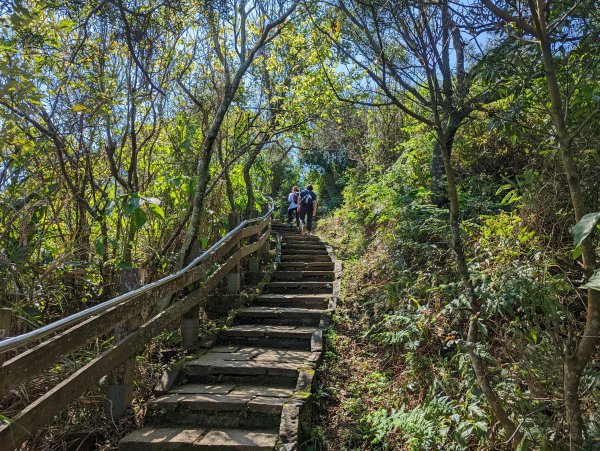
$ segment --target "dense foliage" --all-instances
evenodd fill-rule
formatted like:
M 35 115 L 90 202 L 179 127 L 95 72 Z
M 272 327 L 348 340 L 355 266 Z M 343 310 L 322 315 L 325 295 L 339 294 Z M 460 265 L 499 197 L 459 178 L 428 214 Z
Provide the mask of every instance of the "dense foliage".
M 0 4 L 0 303 L 19 316 L 21 330 L 32 329 L 116 295 L 120 267 L 145 266 L 151 280 L 182 266 L 197 247 L 205 247 L 226 232 L 229 211 L 249 216 L 272 195 L 283 208 L 290 185 L 313 183 L 320 198 L 318 231 L 335 246 L 346 267 L 343 291 L 316 402 L 321 421 L 309 446 L 331 448 L 484 449 L 509 447 L 524 449 L 590 449 L 600 444 L 598 337 L 600 333 L 600 273 L 597 268 L 600 213 L 600 83 L 599 10 L 593 1 L 332 1 L 294 1 L 14 0 Z

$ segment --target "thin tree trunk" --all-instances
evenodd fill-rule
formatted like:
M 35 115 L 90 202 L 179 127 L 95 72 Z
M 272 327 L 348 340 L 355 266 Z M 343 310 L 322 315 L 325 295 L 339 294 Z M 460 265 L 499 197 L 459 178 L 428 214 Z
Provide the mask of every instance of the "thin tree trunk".
M 256 149 L 249 155 L 248 159 L 245 163 L 243 169 L 243 177 L 245 182 L 247 198 L 247 203 L 246 208 L 244 214 L 245 218 L 250 218 L 251 212 L 255 207 L 256 199 L 254 191 L 250 173 L 252 166 L 256 160 L 261 150 L 264 145 L 264 141 L 257 145 L 257 149 Z
M 586 214 L 585 203 L 580 181 L 578 169 L 573 155 L 572 140 L 568 130 L 556 65 L 552 52 L 551 38 L 547 26 L 548 3 L 544 0 L 528 0 L 533 26 L 522 17 L 515 17 L 489 0 L 481 0 L 484 5 L 498 17 L 515 25 L 535 37 L 540 47 L 546 80 L 546 85 L 551 104 L 549 112 L 558 143 L 559 150 L 567 182 L 576 223 Z M 564 379 L 563 385 L 570 449 L 575 450 L 583 448 L 583 423 L 579 395 L 579 389 L 581 377 L 596 348 L 600 331 L 600 292 L 588 288 L 587 299 L 587 315 L 583 333 L 578 343 L 574 346 L 568 343 L 563 363 Z M 596 262 L 592 241 L 592 233 L 581 243 L 583 270 L 586 278 L 590 277 L 595 270 Z
M 132 258 L 132 249 L 135 239 L 136 233 L 135 226 L 133 218 L 130 218 L 123 248 L 123 261 L 131 264 L 133 263 Z
M 212 153 L 211 149 L 207 151 L 208 144 L 205 144 L 197 169 L 198 182 L 197 182 L 192 204 L 192 212 L 191 216 L 180 255 L 179 264 L 179 268 L 182 268 L 189 259 L 190 253 L 193 247 L 193 243 L 198 239 L 198 235 L 201 218 L 205 200 L 205 194 L 210 178 L 210 164 Z
M 452 237 L 452 247 L 454 251 L 458 267 L 472 311 L 467 334 L 467 346 L 469 355 L 477 381 L 495 417 L 501 424 L 508 436 L 508 441 L 512 443 L 513 448 L 516 448 L 522 439 L 522 435 L 517 429 L 514 423 L 509 417 L 498 396 L 490 384 L 484 363 L 477 349 L 478 337 L 478 325 L 480 310 L 480 304 L 474 289 L 467 264 L 460 232 L 459 204 L 454 171 L 451 163 L 450 154 L 453 143 L 453 135 L 449 137 L 445 132 L 439 132 L 438 137 L 444 165 L 447 183 L 448 197 L 450 204 L 450 218 Z
M 441 147 L 437 140 L 432 151 L 431 174 L 431 184 L 430 186 L 431 192 L 430 202 L 440 208 L 447 207 L 449 202 L 447 194 L 445 173 L 444 164 Z
M 246 49 L 246 42 L 241 43 L 240 64 L 235 73 L 233 79 L 229 80 L 229 66 L 220 46 L 218 38 L 215 39 L 215 50 L 225 69 L 226 80 L 223 98 L 220 103 L 218 109 L 205 138 L 202 145 L 201 157 L 197 173 L 199 177 L 193 201 L 193 211 L 180 254 L 179 267 L 183 266 L 188 259 L 197 236 L 205 200 L 205 192 L 210 176 L 209 168 L 215 143 L 223 121 L 245 74 L 259 51 L 269 42 L 269 38 L 279 33 L 277 27 L 285 22 L 298 5 L 295 1 L 291 6 L 275 19 L 264 26 L 260 37 L 251 50 Z M 240 5 L 241 10 L 244 10 L 244 6 Z M 242 33 L 246 32 L 245 27 Z
M 583 447 L 583 423 L 580 404 L 579 391 L 581 376 L 595 350 L 600 332 L 600 292 L 588 288 L 587 299 L 587 317 L 582 337 L 573 349 L 568 350 L 564 360 L 564 393 L 565 405 L 569 435 L 570 448 L 574 450 Z M 563 112 L 561 93 L 544 19 L 538 15 L 537 25 L 540 35 L 540 44 L 546 77 L 547 87 L 551 102 L 550 116 L 553 123 L 559 146 L 559 150 L 568 185 L 576 223 L 586 214 L 585 202 L 581 186 L 578 169 L 574 160 L 572 147 Z M 595 269 L 596 263 L 591 234 L 581 244 L 583 265 L 583 269 L 586 279 L 592 275 Z
M 229 172 L 229 170 L 223 154 L 222 143 L 220 140 L 218 148 L 218 155 L 222 170 L 223 177 L 225 181 L 227 198 L 232 212 L 236 211 L 235 199 L 235 195 Z

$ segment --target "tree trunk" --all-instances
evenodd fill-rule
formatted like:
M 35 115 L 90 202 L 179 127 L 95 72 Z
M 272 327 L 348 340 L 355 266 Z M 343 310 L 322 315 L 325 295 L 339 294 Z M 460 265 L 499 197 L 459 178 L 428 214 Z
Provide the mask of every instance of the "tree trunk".
M 245 182 L 247 198 L 247 203 L 244 216 L 248 220 L 251 216 L 252 212 L 255 208 L 256 199 L 253 187 L 250 173 L 252 166 L 256 160 L 264 144 L 262 141 L 253 152 L 249 155 L 248 159 L 244 165 L 243 170 L 243 177 Z
M 132 250 L 136 235 L 136 232 L 133 217 L 129 221 L 123 249 L 123 261 L 133 266 L 132 255 Z
M 583 448 L 583 423 L 579 395 L 579 387 L 582 374 L 593 354 L 597 344 L 600 331 L 600 292 L 588 288 L 587 317 L 582 337 L 574 348 L 568 350 L 564 360 L 564 393 L 566 414 L 569 433 L 570 448 L 574 450 Z M 559 149 L 574 211 L 575 222 L 579 221 L 586 214 L 585 201 L 581 186 L 578 168 L 574 159 L 573 152 L 563 109 L 563 101 L 558 80 L 556 67 L 552 53 L 550 39 L 546 26 L 545 13 L 538 4 L 538 10 L 534 12 L 546 78 L 547 88 L 551 103 L 550 114 L 558 142 Z M 595 269 L 596 261 L 592 240 L 592 233 L 581 243 L 583 267 L 586 280 L 592 275 Z
M 189 257 L 193 247 L 193 243 L 198 237 L 199 227 L 205 200 L 206 189 L 210 180 L 210 165 L 215 144 L 221 127 L 227 112 L 232 102 L 244 75 L 248 68 L 252 60 L 249 58 L 240 65 L 231 83 L 226 83 L 223 98 L 220 103 L 216 114 L 207 133 L 202 145 L 201 156 L 199 160 L 197 169 L 198 179 L 193 201 L 193 210 L 179 258 L 179 267 L 182 268 Z
M 198 180 L 192 203 L 192 213 L 180 255 L 179 264 L 179 268 L 182 268 L 189 259 L 190 254 L 193 247 L 193 243 L 197 240 L 198 236 L 200 222 L 205 200 L 205 194 L 210 178 L 210 162 L 212 153 L 205 150 L 202 155 L 199 161 L 197 171 Z
M 218 155 L 219 159 L 222 169 L 223 173 L 223 177 L 225 181 L 226 191 L 227 198 L 232 212 L 236 211 L 235 199 L 235 195 L 228 168 L 223 153 L 222 144 L 222 140 L 220 140 L 218 148 Z
M 513 448 L 516 448 L 522 439 L 522 435 L 517 429 L 514 423 L 509 417 L 496 393 L 490 383 L 485 369 L 485 365 L 477 349 L 478 337 L 478 325 L 480 309 L 480 304 L 474 289 L 467 264 L 460 232 L 459 204 L 455 178 L 450 156 L 455 129 L 451 136 L 442 131 L 438 131 L 438 141 L 443 160 L 447 183 L 447 190 L 450 207 L 450 218 L 452 237 L 452 246 L 460 273 L 472 311 L 467 336 L 467 347 L 477 381 L 495 417 L 501 424 L 508 436 L 508 441 L 512 443 Z
M 570 449 L 580 449 L 583 445 L 583 421 L 581 415 L 579 392 L 580 378 L 596 347 L 600 330 L 600 292 L 588 288 L 587 299 L 587 316 L 582 338 L 576 346 L 574 350 L 570 350 L 564 361 L 564 391 L 566 414 L 569 432 Z M 562 111 L 562 100 L 549 45 L 546 49 L 542 51 L 546 73 L 547 83 L 552 105 L 551 110 L 551 116 L 557 137 L 564 171 L 566 175 L 572 204 L 574 209 L 575 222 L 579 221 L 586 213 L 584 197 L 582 192 L 578 169 L 573 157 L 570 138 L 568 134 Z M 581 244 L 583 268 L 586 280 L 592 275 L 595 269 L 596 262 L 592 240 L 592 233 Z
M 449 200 L 447 195 L 446 180 L 442 152 L 440 144 L 436 141 L 432 152 L 431 173 L 431 183 L 430 187 L 431 191 L 431 196 L 430 200 L 432 204 L 440 208 L 448 207 Z

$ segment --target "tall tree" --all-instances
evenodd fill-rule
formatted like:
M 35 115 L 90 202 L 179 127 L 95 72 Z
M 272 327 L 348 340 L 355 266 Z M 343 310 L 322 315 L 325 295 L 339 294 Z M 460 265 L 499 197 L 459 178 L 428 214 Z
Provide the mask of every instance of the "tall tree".
M 201 145 L 196 172 L 198 179 L 195 189 L 192 213 L 180 255 L 180 266 L 188 259 L 194 242 L 198 236 L 198 231 L 205 200 L 205 192 L 210 179 L 210 163 L 212 159 L 214 148 L 221 126 L 248 69 L 261 50 L 278 36 L 286 22 L 297 6 L 297 1 L 284 1 L 248 2 L 241 0 L 228 3 L 210 3 L 205 11 L 206 37 L 212 41 L 212 49 L 220 63 L 223 74 L 221 100 Z
M 477 41 L 479 31 L 465 27 L 464 15 L 445 0 L 435 3 L 423 1 L 409 2 L 395 2 L 379 1 L 367 2 L 342 0 L 334 3 L 341 16 L 331 18 L 333 25 L 329 30 L 316 25 L 336 43 L 339 51 L 345 58 L 364 71 L 375 86 L 377 95 L 371 97 L 371 106 L 380 98 L 386 99 L 385 104 L 395 105 L 406 115 L 429 127 L 435 136 L 435 144 L 432 161 L 432 180 L 433 202 L 441 205 L 440 188 L 444 185 L 440 176 L 442 166 L 445 177 L 445 188 L 449 204 L 452 245 L 471 313 L 465 342 L 478 383 L 495 417 L 502 425 L 510 442 L 516 447 L 521 440 L 522 435 L 493 388 L 480 352 L 481 343 L 479 333 L 482 302 L 478 297 L 468 268 L 460 226 L 460 210 L 457 183 L 451 157 L 454 139 L 463 121 L 483 104 L 497 97 L 492 91 L 477 92 L 472 86 L 480 67 L 476 64 L 467 65 L 468 58 L 466 40 Z
M 599 102 L 590 102 L 587 108 L 578 111 L 572 106 L 574 90 L 570 86 L 585 86 L 591 70 L 598 64 L 598 49 L 593 37 L 598 34 L 598 23 L 593 20 L 597 9 L 593 2 L 584 1 L 568 2 L 552 2 L 545 0 L 530 0 L 526 3 L 514 2 L 498 4 L 491 0 L 480 0 L 497 18 L 516 28 L 515 33 L 508 28 L 508 34 L 524 46 L 534 47 L 538 61 L 542 65 L 546 88 L 543 106 L 551 120 L 554 138 L 559 150 L 571 200 L 575 223 L 580 223 L 590 211 L 586 197 L 590 197 L 582 185 L 578 160 L 578 150 L 574 143 L 585 126 L 596 119 L 600 112 Z M 585 325 L 579 339 L 567 344 L 564 359 L 564 396 L 571 449 L 582 449 L 584 428 L 579 397 L 581 377 L 596 348 L 600 331 L 600 289 L 597 285 L 587 288 L 587 309 Z M 581 241 L 576 237 L 576 243 L 581 249 L 584 277 L 589 281 L 596 269 L 596 257 L 593 244 L 593 227 L 588 226 L 590 231 Z M 572 80 L 572 76 L 564 73 L 565 59 L 560 46 L 570 46 L 569 60 L 585 57 L 585 64 L 582 71 L 578 71 L 579 80 Z M 587 216 L 589 221 L 598 216 Z M 561 85 L 561 79 L 565 81 L 566 86 Z

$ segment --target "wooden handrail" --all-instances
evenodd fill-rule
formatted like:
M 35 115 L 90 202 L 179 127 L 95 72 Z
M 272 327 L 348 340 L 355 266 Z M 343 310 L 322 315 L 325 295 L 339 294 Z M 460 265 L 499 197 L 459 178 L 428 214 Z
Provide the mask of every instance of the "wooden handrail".
M 253 224 L 267 220 L 271 217 L 274 211 L 274 203 L 271 198 L 271 208 L 266 214 L 260 217 L 244 221 L 228 233 L 185 267 L 177 272 L 162 278 L 156 281 L 97 305 L 76 313 L 28 333 L 0 341 L 0 353 L 23 346 L 57 332 L 71 325 L 91 317 L 118 305 L 123 304 L 137 297 L 153 291 L 175 280 L 180 279 L 200 264 L 213 257 L 223 255 L 241 239 L 238 235 L 243 229 Z M 229 243 L 231 247 L 227 247 Z
M 55 331 L 63 330 L 58 334 L 41 342 L 34 347 L 3 363 L 0 367 L 0 394 L 6 393 L 11 388 L 28 380 L 72 352 L 82 348 L 94 339 L 107 333 L 118 325 L 139 314 L 143 306 L 179 292 L 194 283 L 198 288 L 170 306 L 147 320 L 110 349 L 95 358 L 26 407 L 7 424 L 0 427 L 0 451 L 15 449 L 37 430 L 49 422 L 53 417 L 95 384 L 102 377 L 139 352 L 151 339 L 189 311 L 205 301 L 208 295 L 242 259 L 260 250 L 270 237 L 270 220 L 274 209 L 273 202 L 269 212 L 258 218 L 244 221 L 187 266 L 177 273 L 101 304 L 107 307 L 100 309 L 92 308 L 78 314 L 78 323 L 64 321 L 57 327 L 48 327 L 42 338 Z M 31 342 L 30 334 L 24 341 L 12 339 L 9 349 Z M 257 236 L 257 240 L 245 245 L 241 245 L 242 239 Z M 232 252 L 237 244 L 241 247 Z

